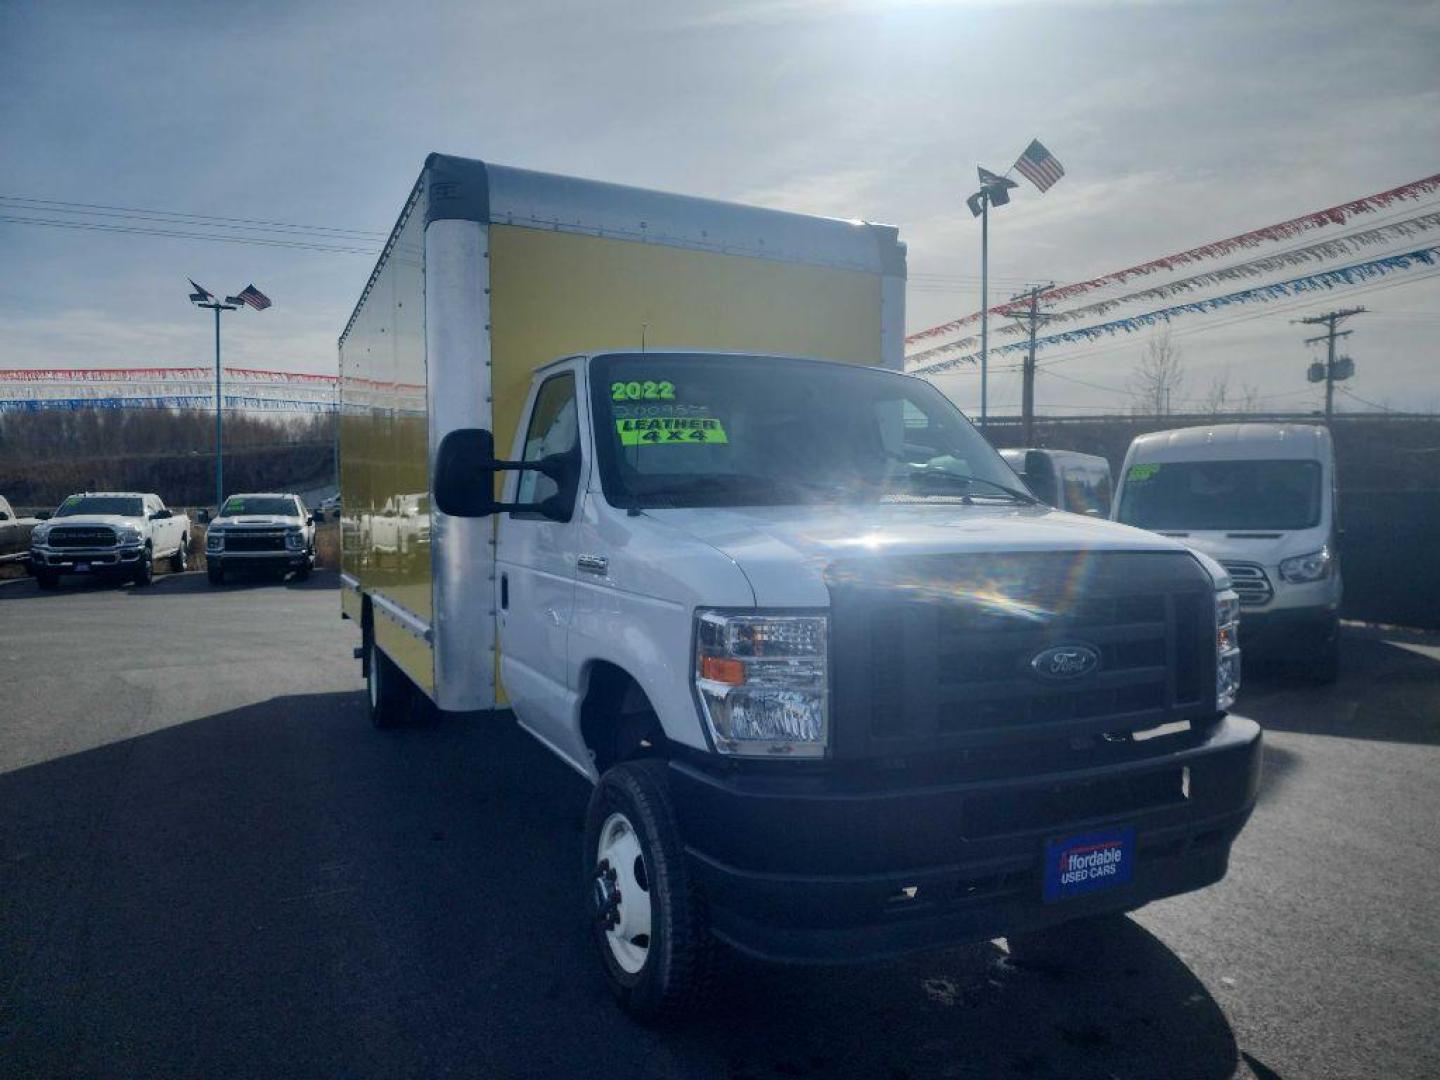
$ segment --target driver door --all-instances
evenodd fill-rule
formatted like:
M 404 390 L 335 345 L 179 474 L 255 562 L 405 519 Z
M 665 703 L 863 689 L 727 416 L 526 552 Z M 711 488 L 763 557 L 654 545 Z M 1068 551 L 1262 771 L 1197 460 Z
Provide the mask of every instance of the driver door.
M 521 725 L 569 758 L 585 761 L 570 720 L 573 695 L 568 672 L 568 637 L 574 610 L 578 515 L 573 509 L 569 521 L 554 521 L 533 513 L 504 512 L 497 526 L 498 622 L 503 687 Z M 526 462 L 579 448 L 577 375 L 573 370 L 563 370 L 547 377 L 535 392 L 527 413 L 519 459 Z M 516 472 L 508 484 L 515 492 L 507 501 L 529 503 L 541 501 L 556 491 L 556 482 L 535 470 Z

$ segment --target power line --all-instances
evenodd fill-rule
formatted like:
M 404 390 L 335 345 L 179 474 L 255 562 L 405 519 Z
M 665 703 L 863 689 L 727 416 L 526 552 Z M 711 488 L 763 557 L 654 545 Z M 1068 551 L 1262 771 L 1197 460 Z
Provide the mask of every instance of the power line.
M 242 244 L 302 250 L 325 253 L 364 255 L 373 258 L 379 249 L 335 246 L 331 246 L 297 240 L 293 241 L 259 237 L 219 236 L 211 234 L 187 232 L 89 222 L 79 222 L 0 215 L 0 222 L 86 231 L 94 231 Z
M 384 240 L 389 234 L 372 230 L 362 230 L 316 225 L 305 225 L 262 219 L 249 219 L 207 215 L 193 213 L 52 200 L 45 200 L 24 196 L 0 194 L 0 201 L 24 203 L 40 207 L 75 208 L 73 212 L 91 212 L 106 211 L 138 215 L 156 215 L 167 218 L 192 219 L 197 223 L 206 222 L 221 222 L 244 226 L 260 226 L 320 233 L 343 234 L 356 238 Z

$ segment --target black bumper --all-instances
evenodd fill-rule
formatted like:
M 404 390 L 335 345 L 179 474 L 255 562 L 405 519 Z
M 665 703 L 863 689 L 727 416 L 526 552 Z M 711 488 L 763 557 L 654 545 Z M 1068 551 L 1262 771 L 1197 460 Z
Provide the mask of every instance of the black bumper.
M 311 561 L 307 552 L 286 552 L 284 553 L 260 553 L 206 554 L 207 565 L 217 566 L 226 571 L 287 572 L 300 569 Z
M 1152 900 L 1201 888 L 1225 876 L 1230 846 L 1253 810 L 1260 779 L 1260 727 L 1250 720 L 1232 716 L 1167 748 L 1137 744 L 1134 759 L 1071 771 L 962 781 L 917 788 L 879 789 L 774 775 L 717 774 L 677 759 L 669 776 L 691 871 L 705 890 L 714 934 L 744 953 L 770 960 L 829 963 L 880 958 L 928 948 L 1034 930 L 1088 914 L 1132 910 Z M 1124 887 L 1050 904 L 1042 900 L 1041 861 L 1045 840 L 1110 825 L 1134 826 L 1137 852 L 1133 881 Z

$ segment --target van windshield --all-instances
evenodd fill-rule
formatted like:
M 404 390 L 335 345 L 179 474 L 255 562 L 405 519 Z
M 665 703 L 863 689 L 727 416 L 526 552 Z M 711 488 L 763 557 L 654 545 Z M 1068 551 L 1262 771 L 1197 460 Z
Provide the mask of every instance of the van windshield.
M 1147 529 L 1202 530 L 1240 530 L 1251 529 L 1294 530 L 1312 527 L 1320 523 L 1322 498 L 1322 470 L 1317 460 L 1235 460 L 1134 464 L 1127 470 L 1117 520 Z
M 947 398 L 927 382 L 869 368 L 833 363 L 765 357 L 623 354 L 595 358 L 591 385 L 600 471 L 605 494 L 613 505 L 647 507 L 768 505 L 959 500 L 1033 502 L 1012 471 Z

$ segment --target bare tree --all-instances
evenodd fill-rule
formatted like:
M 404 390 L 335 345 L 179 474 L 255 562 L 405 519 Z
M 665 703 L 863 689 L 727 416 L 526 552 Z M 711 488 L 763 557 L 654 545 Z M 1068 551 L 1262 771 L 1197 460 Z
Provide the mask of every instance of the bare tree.
M 1145 415 L 1163 415 L 1171 412 L 1172 401 L 1179 398 L 1186 381 L 1181 352 L 1172 342 L 1168 327 L 1151 338 L 1130 377 L 1128 388 L 1132 398 L 1134 413 Z

